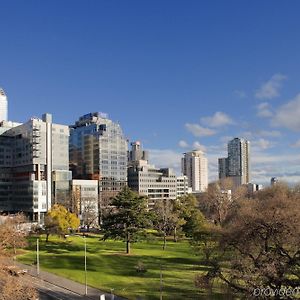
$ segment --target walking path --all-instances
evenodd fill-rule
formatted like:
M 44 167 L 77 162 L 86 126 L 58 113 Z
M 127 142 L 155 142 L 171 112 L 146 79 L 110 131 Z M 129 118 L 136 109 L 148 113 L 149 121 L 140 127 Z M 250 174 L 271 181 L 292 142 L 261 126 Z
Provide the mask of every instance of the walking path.
M 41 280 L 41 281 L 47 282 L 55 286 L 62 288 L 67 291 L 71 294 L 77 294 L 82 299 L 93 299 L 97 300 L 101 299 L 110 300 L 126 300 L 126 299 L 115 295 L 106 293 L 98 289 L 91 287 L 87 286 L 87 294 L 85 297 L 85 291 L 86 287 L 82 284 L 45 271 L 40 270 L 40 274 L 37 276 L 37 271 L 35 267 L 17 262 L 14 263 L 21 269 L 25 269 L 28 270 L 28 274 Z M 70 295 L 70 299 L 75 299 L 72 295 Z M 105 295 L 105 298 L 101 297 L 101 295 Z M 41 287 L 37 289 L 44 288 L 42 285 Z M 59 299 L 61 298 L 56 298 Z

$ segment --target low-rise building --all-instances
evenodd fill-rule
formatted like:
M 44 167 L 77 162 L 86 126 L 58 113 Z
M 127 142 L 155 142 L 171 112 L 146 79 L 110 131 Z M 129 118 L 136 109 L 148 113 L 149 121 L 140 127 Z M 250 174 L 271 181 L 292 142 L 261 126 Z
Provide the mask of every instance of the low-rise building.
M 179 175 L 176 179 L 177 185 L 177 197 L 180 197 L 190 193 L 192 193 L 192 188 L 189 187 L 188 177 L 184 175 L 180 176 Z
M 80 219 L 82 226 L 88 226 L 86 227 L 94 226 L 98 226 L 99 212 L 99 180 L 81 180 L 75 179 L 77 180 L 72 180 L 72 193 L 73 211 L 76 212 Z
M 149 164 L 147 160 L 138 158 L 147 158 L 147 156 L 133 155 L 131 154 L 136 151 L 135 147 L 136 143 L 131 143 L 133 148 L 130 152 L 129 157 L 137 157 L 137 160 L 129 160 L 128 177 L 128 186 L 132 189 L 140 194 L 148 197 L 149 201 L 148 200 L 149 207 L 153 206 L 155 202 L 160 200 L 175 199 L 177 198 L 177 181 L 175 173 L 169 168 L 156 168 L 153 165 Z M 140 146 L 139 148 L 140 153 L 142 153 Z

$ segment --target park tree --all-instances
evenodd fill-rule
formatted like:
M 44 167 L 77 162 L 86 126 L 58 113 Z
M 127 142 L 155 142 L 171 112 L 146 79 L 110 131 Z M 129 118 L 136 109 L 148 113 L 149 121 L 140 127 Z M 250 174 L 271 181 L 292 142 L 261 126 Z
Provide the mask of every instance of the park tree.
M 177 230 L 185 223 L 184 219 L 180 215 L 180 210 L 178 210 L 176 204 L 176 200 L 166 199 L 162 199 L 164 200 L 159 200 L 155 202 L 153 209 L 154 219 L 154 226 L 163 236 L 163 250 L 167 249 L 166 248 L 166 244 L 167 236 L 173 234 L 174 240 L 176 243 L 177 239 Z
M 277 186 L 256 193 L 253 199 L 244 199 L 243 203 L 238 208 L 235 213 L 225 220 L 222 230 L 223 231 L 219 241 L 220 248 L 219 253 L 219 258 L 214 260 L 209 271 L 205 274 L 198 275 L 197 279 L 198 283 L 202 283 L 206 286 L 217 278 L 225 283 L 232 291 L 244 294 L 250 297 L 254 295 L 255 291 L 259 291 L 262 287 L 271 291 L 294 290 L 299 288 L 300 282 L 300 200 L 299 193 L 291 190 L 286 187 Z M 274 299 L 280 299 L 280 295 L 276 295 Z M 224 260 L 226 260 L 226 270 L 224 267 Z M 265 295 L 260 295 L 263 300 Z M 287 295 L 286 299 L 290 299 Z
M 27 245 L 27 241 L 26 239 L 27 233 L 21 225 L 27 222 L 26 217 L 22 214 L 17 214 L 12 216 L 7 217 L 6 221 L 0 226 L 0 248 L 4 251 L 8 251 L 12 249 L 15 256 L 16 254 L 17 248 L 22 248 L 26 246 Z
M 200 255 L 204 254 L 206 264 L 210 264 L 211 260 L 214 259 L 214 256 L 218 255 L 219 247 L 219 239 L 221 234 L 221 230 L 220 226 L 219 226 L 206 220 L 200 224 L 202 225 L 194 228 L 196 229 L 191 233 L 190 243 L 196 254 Z
M 4 300 L 8 299 L 15 300 L 25 300 L 38 299 L 37 291 L 29 284 L 23 281 L 21 277 L 17 276 L 17 273 L 10 272 L 11 268 L 13 268 L 13 270 L 17 269 L 13 264 L 12 266 L 11 256 L 15 255 L 18 248 L 24 248 L 27 244 L 26 238 L 27 234 L 22 225 L 27 221 L 23 214 L 16 214 L 18 215 L 8 216 L 5 221 L 1 224 L 0 229 L 0 300 Z
M 81 203 L 82 208 L 81 215 L 83 224 L 87 227 L 87 231 L 89 231 L 90 227 L 94 224 L 97 224 L 98 218 L 99 217 L 98 210 L 98 201 L 95 201 L 95 198 L 91 197 L 87 197 L 82 200 L 82 205 Z
M 204 214 L 207 219 L 212 220 L 215 224 L 222 225 L 227 217 L 231 210 L 235 209 L 239 204 L 240 199 L 244 199 L 247 195 L 247 186 L 242 186 L 236 187 L 233 183 L 232 179 L 226 178 L 209 184 L 207 189 L 199 198 L 199 208 Z
M 204 224 L 205 218 L 204 216 L 199 209 L 197 200 L 194 195 L 190 194 L 187 194 L 177 199 L 176 204 L 176 210 L 178 211 L 179 215 L 184 221 L 182 222 L 182 226 L 181 226 L 183 231 L 187 237 L 192 237 L 193 233 L 200 230 Z
M 103 238 L 104 240 L 109 238 L 116 239 L 121 239 L 125 241 L 126 245 L 126 253 L 129 254 L 130 252 L 130 247 L 131 243 L 135 242 L 139 236 L 145 234 L 145 230 L 151 226 L 151 215 L 147 208 L 147 198 L 139 195 L 126 186 L 122 191 L 113 198 L 111 202 L 111 207 L 107 214 L 104 215 L 103 218 L 102 230 L 104 234 Z
M 70 230 L 75 230 L 79 227 L 80 223 L 80 221 L 78 217 L 74 214 L 68 211 L 64 206 L 57 204 L 56 203 L 46 215 L 45 220 L 46 242 L 48 242 L 49 236 L 51 234 L 65 235 L 66 234 L 70 232 Z

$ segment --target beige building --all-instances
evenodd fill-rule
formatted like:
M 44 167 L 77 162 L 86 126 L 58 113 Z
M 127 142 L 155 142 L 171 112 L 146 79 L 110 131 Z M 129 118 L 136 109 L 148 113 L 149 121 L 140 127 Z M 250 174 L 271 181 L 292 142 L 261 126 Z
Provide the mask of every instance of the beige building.
M 207 159 L 203 151 L 199 150 L 193 150 L 193 151 L 185 153 L 182 159 L 182 173 L 188 177 L 188 185 L 192 190 L 194 192 L 203 192 L 207 190 L 208 184 L 208 164 Z

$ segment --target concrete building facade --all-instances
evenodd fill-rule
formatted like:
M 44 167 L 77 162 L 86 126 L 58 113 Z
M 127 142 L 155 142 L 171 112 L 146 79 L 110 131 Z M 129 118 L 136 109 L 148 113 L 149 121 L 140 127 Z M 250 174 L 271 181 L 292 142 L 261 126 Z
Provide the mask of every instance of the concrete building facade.
M 192 189 L 189 186 L 189 184 L 188 177 L 184 175 L 180 176 L 179 175 L 176 179 L 177 183 L 177 198 L 183 196 L 187 194 L 192 193 Z
M 91 226 L 97 226 L 98 224 L 99 209 L 98 206 L 99 189 L 98 180 L 81 180 L 75 179 L 77 180 L 72 180 L 72 193 L 73 211 L 79 216 L 82 226 L 90 227 Z
M 195 150 L 190 152 L 184 153 L 184 157 L 182 159 L 182 173 L 188 177 L 189 186 L 193 192 L 203 192 L 207 190 L 208 184 L 208 164 L 207 159 L 203 151 L 199 150 Z
M 23 124 L 5 123 L 1 123 L 2 128 L 0 152 L 4 153 L 0 160 L 1 178 L 1 190 L 6 189 L 7 193 L 1 193 L 0 198 L 0 210 L 7 212 L 17 212 L 21 211 L 28 214 L 34 220 L 40 222 L 44 215 L 51 207 L 55 200 L 53 196 L 55 192 L 53 189 L 53 172 L 58 171 L 65 174 L 69 183 L 71 179 L 71 174 L 69 170 L 68 142 L 69 136 L 69 130 L 68 126 L 56 124 L 52 124 L 52 116 L 49 114 L 44 114 L 42 119 L 33 117 L 27 122 Z M 69 184 L 66 188 L 65 193 L 69 192 Z
M 129 153 L 128 174 L 128 186 L 132 189 L 137 192 L 141 195 L 147 196 L 149 200 L 148 204 L 150 208 L 154 205 L 156 201 L 175 199 L 177 198 L 177 181 L 175 173 L 169 168 L 156 168 L 148 162 L 148 156 L 146 151 L 142 151 L 141 147 L 136 147 L 137 145 L 140 146 L 139 142 L 131 143 L 132 148 Z
M 0 122 L 3 121 L 7 121 L 8 119 L 8 104 L 7 97 L 3 89 L 1 87 L 0 90 Z

